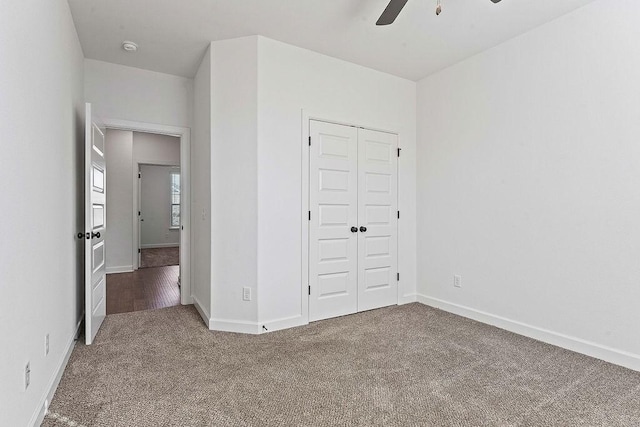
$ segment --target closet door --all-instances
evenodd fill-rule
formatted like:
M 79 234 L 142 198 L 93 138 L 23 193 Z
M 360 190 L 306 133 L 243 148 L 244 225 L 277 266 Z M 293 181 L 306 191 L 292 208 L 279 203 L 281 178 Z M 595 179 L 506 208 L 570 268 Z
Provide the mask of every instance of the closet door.
M 362 311 L 397 304 L 397 159 L 398 137 L 393 134 L 363 129 L 358 130 L 358 229 L 358 311 Z
M 358 207 L 358 135 L 357 128 L 311 120 L 310 125 L 310 195 L 309 268 L 309 321 L 311 321 L 355 313 L 358 308 L 358 215 L 357 211 Z

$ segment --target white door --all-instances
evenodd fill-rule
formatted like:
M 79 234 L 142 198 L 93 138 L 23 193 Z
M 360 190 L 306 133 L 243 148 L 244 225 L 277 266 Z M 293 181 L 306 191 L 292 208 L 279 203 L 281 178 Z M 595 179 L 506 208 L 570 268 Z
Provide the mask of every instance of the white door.
M 357 230 L 357 179 L 358 151 L 357 128 L 315 121 L 310 121 L 310 190 L 309 201 L 310 205 L 309 252 L 309 320 L 311 321 L 355 313 L 358 307 L 357 295 L 358 289 L 357 279 L 358 233 L 351 230 Z
M 106 315 L 106 280 L 105 257 L 106 205 L 106 164 L 104 155 L 105 145 L 105 130 L 92 115 L 91 104 L 87 103 L 86 108 L 85 175 L 85 225 L 86 229 L 85 240 L 85 333 L 87 346 L 92 343 Z
M 358 300 L 358 311 L 362 311 L 397 304 L 397 187 L 397 159 L 398 137 L 394 134 L 364 129 L 358 129 L 358 136 Z

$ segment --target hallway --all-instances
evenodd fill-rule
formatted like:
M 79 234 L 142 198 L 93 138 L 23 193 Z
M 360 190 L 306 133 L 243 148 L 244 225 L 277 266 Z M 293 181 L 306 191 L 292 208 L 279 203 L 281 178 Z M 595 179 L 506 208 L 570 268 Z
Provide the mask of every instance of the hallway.
M 178 282 L 180 267 L 176 265 L 162 267 L 142 268 L 134 272 L 111 274 L 107 275 L 107 314 L 113 314 L 168 307 L 180 305 L 180 290 Z

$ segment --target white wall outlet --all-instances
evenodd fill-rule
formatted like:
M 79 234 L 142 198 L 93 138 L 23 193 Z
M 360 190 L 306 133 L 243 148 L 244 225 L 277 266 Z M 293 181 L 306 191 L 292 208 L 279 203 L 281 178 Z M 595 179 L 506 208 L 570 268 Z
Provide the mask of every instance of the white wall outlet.
M 50 338 L 49 334 L 48 332 L 45 336 L 45 355 L 46 357 L 49 353 L 50 345 L 49 346 Z
M 453 283 L 454 287 L 461 288 L 461 276 L 459 275 L 454 275 L 454 281 Z
M 251 288 L 249 287 L 243 287 L 243 301 L 251 301 Z
M 27 362 L 26 366 L 25 367 L 25 390 L 27 390 L 30 384 L 30 362 Z

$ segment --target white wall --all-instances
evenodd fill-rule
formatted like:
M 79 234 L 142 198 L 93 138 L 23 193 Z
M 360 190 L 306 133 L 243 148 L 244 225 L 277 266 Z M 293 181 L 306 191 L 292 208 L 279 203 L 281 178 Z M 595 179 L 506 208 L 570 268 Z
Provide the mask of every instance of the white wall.
M 205 57 L 196 80 L 196 103 L 203 107 L 196 108 L 196 140 L 205 154 L 208 131 L 205 115 L 208 65 L 211 65 L 211 134 L 211 299 L 210 328 L 259 333 L 266 324 L 270 330 L 306 323 L 301 303 L 303 297 L 301 257 L 302 237 L 302 148 L 302 109 L 328 120 L 337 120 L 399 132 L 404 155 L 400 163 L 400 208 L 403 213 L 400 228 L 401 303 L 415 300 L 415 146 L 416 84 L 412 82 L 257 36 L 212 42 L 210 58 Z M 252 301 L 242 301 L 242 287 L 252 288 Z M 209 167 L 202 162 L 201 169 L 205 172 Z
M 414 301 L 416 277 L 415 203 L 416 83 L 259 36 L 258 155 L 258 242 L 259 318 L 261 324 L 269 324 L 269 330 L 295 323 L 300 317 L 303 279 L 301 270 L 302 150 L 308 147 L 302 140 L 302 110 L 316 117 L 398 132 L 402 154 L 399 160 L 399 209 L 402 213 L 399 225 L 399 269 L 402 279 L 399 283 L 400 303 Z
M 191 150 L 191 198 L 192 202 L 191 219 L 192 235 L 191 246 L 192 278 L 192 293 L 196 306 L 208 325 L 211 314 L 211 224 L 210 220 L 211 208 L 211 54 L 209 48 L 202 61 L 194 80 L 194 126 L 192 135 Z
M 132 182 L 133 132 L 107 129 L 105 141 L 105 156 L 107 167 L 107 180 L 106 184 L 107 204 L 107 229 L 105 234 L 106 262 L 107 272 L 133 271 L 132 247 L 133 225 L 133 186 Z
M 257 36 L 213 42 L 211 48 L 211 245 L 212 317 L 220 324 L 231 321 L 257 322 L 257 217 L 258 213 L 257 204 L 257 88 L 258 82 L 257 60 Z M 242 301 L 242 287 L 251 287 L 254 295 L 251 301 Z
M 640 230 L 637 213 L 640 209 L 640 95 L 640 4 L 635 0 L 599 0 L 519 37 L 420 81 L 418 95 L 418 278 L 423 301 L 590 354 L 640 369 L 639 303 L 640 299 Z M 462 275 L 462 289 L 453 288 L 453 274 Z
M 140 248 L 150 248 L 179 246 L 180 238 L 180 229 L 171 227 L 171 173 L 180 173 L 179 167 L 148 165 L 141 165 L 140 202 L 143 222 L 141 222 L 140 243 Z
M 180 139 L 172 136 L 117 130 L 108 130 L 106 137 L 107 185 L 107 205 L 106 264 L 107 272 L 120 272 L 134 270 L 136 253 L 133 236 L 138 236 L 137 222 L 133 220 L 137 211 L 138 189 L 135 180 L 139 163 L 180 166 Z M 179 241 L 179 231 L 173 230 L 169 233 L 172 238 L 167 242 Z
M 133 156 L 134 162 L 140 163 L 157 164 L 168 164 L 178 166 L 180 165 L 180 138 L 172 136 L 140 132 L 133 132 Z
M 36 421 L 47 394 L 73 340 L 83 310 L 82 271 L 83 241 L 76 238 L 76 233 L 84 229 L 82 173 L 83 161 L 84 114 L 83 95 L 83 57 L 67 2 L 63 0 L 45 1 L 26 0 L 22 1 L 0 1 L 0 127 L 3 161 L 0 178 L 3 183 L 2 220 L 0 224 L 0 256 L 2 260 L 0 272 L 0 339 L 3 348 L 0 352 L 0 424 L 10 426 L 26 426 Z M 28 360 L 31 364 L 31 385 L 24 391 L 24 369 Z M 50 353 L 44 356 L 45 333 L 50 333 Z
M 192 127 L 193 97 L 193 80 L 181 77 L 89 59 L 85 59 L 85 96 L 88 102 L 92 103 L 96 112 L 102 117 L 106 118 L 185 127 Z

